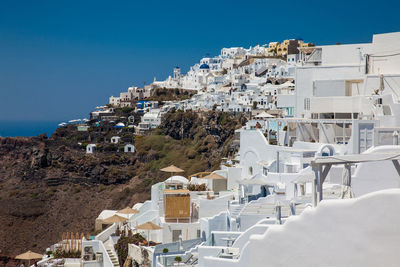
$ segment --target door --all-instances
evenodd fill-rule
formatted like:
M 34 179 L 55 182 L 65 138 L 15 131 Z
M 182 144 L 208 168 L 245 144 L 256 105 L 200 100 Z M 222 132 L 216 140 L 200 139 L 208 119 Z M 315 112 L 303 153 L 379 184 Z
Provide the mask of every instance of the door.
M 181 235 L 182 231 L 183 230 L 173 230 L 172 233 L 172 242 L 178 242 L 179 240 L 179 236 Z
M 373 134 L 374 128 L 373 124 L 360 124 L 359 127 L 359 153 L 361 153 L 373 146 Z

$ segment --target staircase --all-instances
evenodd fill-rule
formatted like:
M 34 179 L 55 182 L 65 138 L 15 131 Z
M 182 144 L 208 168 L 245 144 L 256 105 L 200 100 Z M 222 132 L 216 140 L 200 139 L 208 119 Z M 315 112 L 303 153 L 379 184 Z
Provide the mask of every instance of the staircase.
M 236 219 L 239 215 L 240 213 L 243 209 L 245 205 L 246 204 L 238 204 L 234 205 L 231 205 L 230 210 L 229 209 L 230 215 L 231 217 Z
M 116 255 L 115 251 L 112 246 L 113 246 L 112 242 L 109 241 L 111 240 L 109 240 L 104 243 L 107 253 L 109 256 L 114 267 L 120 267 L 120 266 L 117 255 Z

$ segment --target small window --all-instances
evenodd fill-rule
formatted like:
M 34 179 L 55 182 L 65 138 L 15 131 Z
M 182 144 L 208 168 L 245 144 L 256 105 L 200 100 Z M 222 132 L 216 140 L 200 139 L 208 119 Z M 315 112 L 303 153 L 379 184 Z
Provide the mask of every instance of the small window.
M 305 98 L 304 101 L 304 109 L 306 110 L 310 110 L 310 98 Z
M 263 175 L 266 176 L 268 175 L 268 168 L 267 167 L 263 167 Z

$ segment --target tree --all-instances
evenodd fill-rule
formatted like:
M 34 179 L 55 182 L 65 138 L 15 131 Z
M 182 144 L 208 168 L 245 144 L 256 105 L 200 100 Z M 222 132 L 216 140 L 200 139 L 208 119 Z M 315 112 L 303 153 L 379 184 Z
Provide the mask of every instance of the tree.
M 183 260 L 182 259 L 180 256 L 176 256 L 174 260 L 177 262 L 178 262 L 178 265 L 179 267 L 179 263 Z

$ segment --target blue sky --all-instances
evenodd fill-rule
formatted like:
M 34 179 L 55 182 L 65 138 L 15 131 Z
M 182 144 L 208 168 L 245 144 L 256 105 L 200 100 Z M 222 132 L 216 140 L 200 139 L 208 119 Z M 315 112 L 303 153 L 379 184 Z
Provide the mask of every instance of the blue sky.
M 115 95 L 133 85 L 142 86 L 144 82 L 150 83 L 155 75 L 160 80 L 171 74 L 173 66 L 178 65 L 184 70 L 207 54 L 216 55 L 223 46 L 248 46 L 297 37 L 319 44 L 370 42 L 373 33 L 400 31 L 400 21 L 397 14 L 400 7 L 399 1 L 279 1 L 210 1 L 206 0 L 194 1 L 13 1 L 0 1 L 0 91 L 1 95 L 0 120 L 64 120 L 85 117 L 94 106 L 107 103 L 109 95 Z

